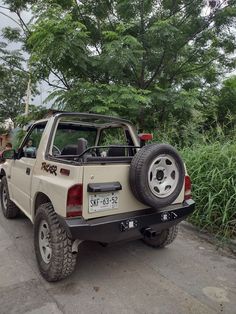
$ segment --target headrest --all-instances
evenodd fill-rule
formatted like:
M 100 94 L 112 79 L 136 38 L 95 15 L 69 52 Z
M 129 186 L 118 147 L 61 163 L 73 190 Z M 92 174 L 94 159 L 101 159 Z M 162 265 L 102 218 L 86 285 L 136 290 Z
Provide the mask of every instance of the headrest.
M 74 145 L 70 144 L 72 145 L 67 145 L 62 149 L 61 154 L 62 155 L 76 155 L 78 154 L 77 149 L 78 149 L 77 145 Z
M 87 148 L 88 141 L 87 140 L 83 138 L 79 138 L 78 141 L 78 147 L 77 145 L 78 149 L 78 155 L 82 154 Z
M 124 147 L 110 147 L 107 152 L 107 156 L 113 157 L 122 156 L 126 156 L 126 148 Z

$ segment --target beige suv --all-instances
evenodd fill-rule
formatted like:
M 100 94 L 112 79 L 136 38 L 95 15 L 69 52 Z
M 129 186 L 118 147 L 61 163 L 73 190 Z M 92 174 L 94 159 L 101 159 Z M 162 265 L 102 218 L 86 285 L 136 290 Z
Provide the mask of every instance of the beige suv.
M 77 113 L 58 113 L 49 118 L 38 121 L 31 125 L 22 143 L 17 151 L 11 150 L 4 153 L 5 163 L 1 165 L 0 176 L 2 181 L 0 193 L 2 210 L 5 218 L 15 218 L 21 210 L 34 224 L 34 243 L 37 260 L 40 271 L 44 278 L 49 281 L 57 281 L 71 274 L 75 266 L 79 244 L 84 240 L 97 241 L 104 244 L 125 240 L 143 239 L 144 243 L 156 248 L 163 247 L 171 243 L 177 235 L 177 224 L 194 211 L 194 202 L 191 198 L 191 182 L 186 173 L 184 164 L 176 150 L 172 146 L 163 144 L 145 144 L 151 137 L 147 134 L 142 134 L 138 136 L 134 127 L 130 122 L 122 119 L 100 115 Z

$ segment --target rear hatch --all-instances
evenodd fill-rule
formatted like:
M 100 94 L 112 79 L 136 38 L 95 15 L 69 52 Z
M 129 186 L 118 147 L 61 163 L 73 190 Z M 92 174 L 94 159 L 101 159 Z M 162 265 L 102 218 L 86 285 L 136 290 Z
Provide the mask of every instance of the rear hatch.
M 134 196 L 131 190 L 129 182 L 129 172 L 130 164 L 113 164 L 107 165 L 87 165 L 83 167 L 83 218 L 88 219 L 129 212 L 147 208 L 150 207 L 139 202 Z M 183 201 L 184 193 L 184 188 L 179 196 L 174 203 L 180 203 Z M 100 186 L 101 189 L 97 188 Z

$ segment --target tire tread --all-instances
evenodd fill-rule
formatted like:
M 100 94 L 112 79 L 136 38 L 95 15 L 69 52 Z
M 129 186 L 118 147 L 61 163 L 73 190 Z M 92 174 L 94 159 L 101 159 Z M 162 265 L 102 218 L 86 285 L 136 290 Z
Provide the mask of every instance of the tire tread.
M 36 255 L 40 271 L 43 276 L 46 280 L 50 282 L 62 280 L 68 276 L 74 271 L 76 264 L 77 254 L 72 252 L 72 240 L 65 229 L 60 223 L 55 212 L 51 203 L 47 203 L 41 205 L 38 210 L 36 215 L 35 224 L 35 247 Z M 52 262 L 50 262 L 50 267 L 46 270 L 41 267 L 41 255 L 39 249 L 37 245 L 37 239 L 38 229 L 37 227 L 40 221 L 39 216 L 47 217 L 51 231 L 51 238 L 53 250 L 52 257 Z
M 10 199 L 9 191 L 6 177 L 4 176 L 1 181 L 0 194 L 1 192 L 1 205 L 4 216 L 8 219 L 12 219 L 16 217 L 19 213 L 20 211 L 16 204 Z M 2 199 L 3 186 L 5 185 L 7 194 L 7 199 L 8 197 L 7 204 L 7 208 L 4 209 Z

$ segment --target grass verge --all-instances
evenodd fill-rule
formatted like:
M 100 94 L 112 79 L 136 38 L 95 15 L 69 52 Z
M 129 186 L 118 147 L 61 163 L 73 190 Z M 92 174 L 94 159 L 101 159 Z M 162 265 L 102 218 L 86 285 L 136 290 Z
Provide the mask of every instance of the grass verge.
M 217 235 L 227 238 L 236 238 L 236 144 L 229 142 L 222 144 L 217 142 L 207 145 L 199 145 L 189 148 L 182 149 L 182 155 L 186 163 L 187 168 L 193 184 L 193 197 L 196 202 L 197 209 L 189 219 L 192 223 Z

